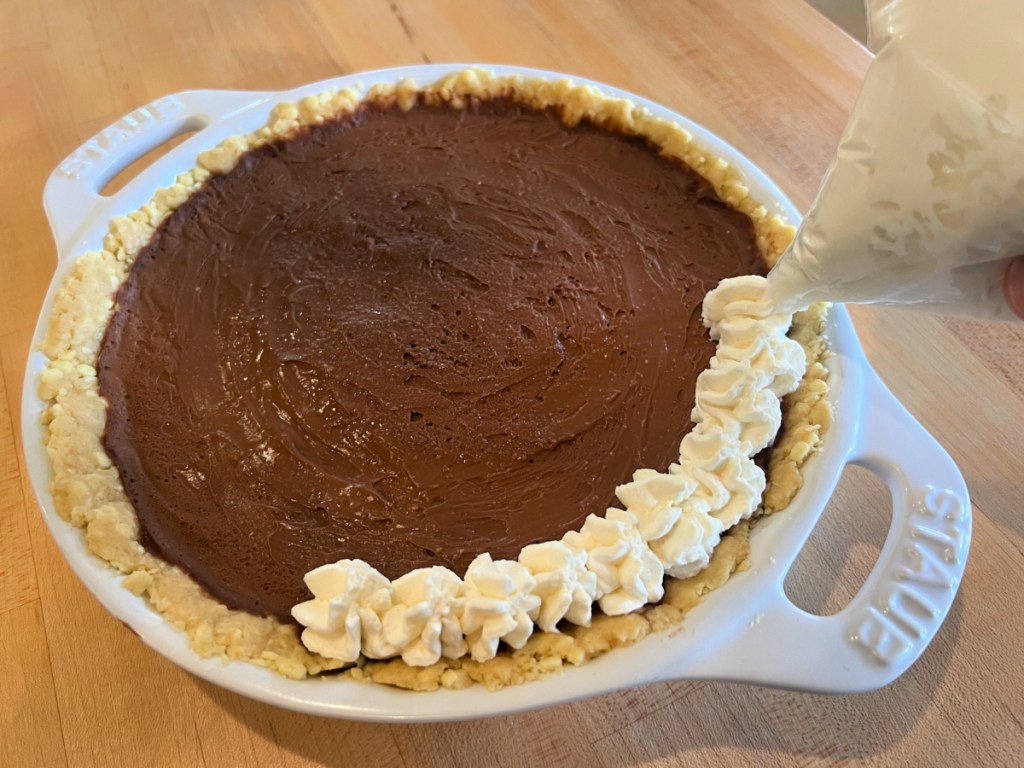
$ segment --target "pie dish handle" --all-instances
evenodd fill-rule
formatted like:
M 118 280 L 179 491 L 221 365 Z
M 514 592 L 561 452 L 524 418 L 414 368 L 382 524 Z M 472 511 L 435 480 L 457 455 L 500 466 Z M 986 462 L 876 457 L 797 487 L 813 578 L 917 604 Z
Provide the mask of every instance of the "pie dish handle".
M 44 207 L 62 258 L 70 253 L 85 224 L 96 215 L 110 213 L 106 209 L 119 195 L 103 195 L 101 191 L 115 176 L 141 157 L 178 136 L 187 132 L 204 133 L 224 119 L 267 100 L 272 94 L 252 91 L 192 90 L 164 96 L 122 117 L 85 142 L 60 163 L 47 180 L 43 195 Z
M 893 494 L 893 518 L 880 555 L 861 589 L 847 606 L 831 616 L 817 616 L 799 609 L 785 593 L 784 582 L 793 560 L 781 565 L 763 603 L 758 604 L 748 626 L 687 672 L 686 677 L 735 681 L 820 693 L 857 694 L 886 686 L 906 671 L 921 655 L 950 610 L 965 569 L 971 534 L 971 507 L 963 476 L 946 451 L 905 409 L 866 365 L 864 411 L 847 462 L 869 469 L 886 482 Z

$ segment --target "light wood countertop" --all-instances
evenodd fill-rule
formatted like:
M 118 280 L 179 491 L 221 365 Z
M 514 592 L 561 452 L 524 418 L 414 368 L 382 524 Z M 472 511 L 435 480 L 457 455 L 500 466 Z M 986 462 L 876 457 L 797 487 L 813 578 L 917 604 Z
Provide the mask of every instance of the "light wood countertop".
M 800 208 L 807 208 L 839 138 L 870 57 L 866 51 L 800 0 L 473 0 L 179 2 L 157 4 L 111 0 L 0 1 L 0 405 L 0 766 L 455 765 L 760 766 L 852 761 L 888 765 L 1022 765 L 1024 756 L 1024 329 L 892 310 L 851 309 L 866 354 L 894 393 L 949 451 L 966 476 L 973 500 L 974 539 L 965 579 L 948 619 L 918 664 L 884 690 L 852 697 L 829 697 L 715 683 L 663 683 L 507 718 L 437 725 L 374 725 L 312 718 L 251 701 L 192 677 L 147 648 L 92 598 L 68 568 L 45 528 L 24 471 L 20 432 L 22 380 L 29 341 L 56 260 L 40 199 L 47 175 L 68 153 L 114 120 L 161 95 L 196 88 L 278 90 L 350 72 L 426 62 L 510 63 L 572 73 L 631 90 L 687 115 L 737 147 L 772 177 Z M 865 578 L 886 535 L 890 505 L 886 488 L 865 469 L 848 472 L 788 582 L 796 602 L 817 612 L 839 609 Z

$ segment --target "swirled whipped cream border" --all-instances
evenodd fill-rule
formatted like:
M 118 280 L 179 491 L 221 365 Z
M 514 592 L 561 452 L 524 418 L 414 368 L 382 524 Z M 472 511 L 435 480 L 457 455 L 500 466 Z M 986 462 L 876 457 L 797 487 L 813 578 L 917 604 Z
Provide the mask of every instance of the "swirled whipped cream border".
M 693 429 L 681 445 L 680 460 L 665 474 L 642 468 L 616 492 L 623 508 L 589 516 L 580 530 L 568 532 L 562 540 L 525 547 L 517 561 L 494 561 L 483 553 L 461 578 L 443 568 L 420 569 L 390 583 L 365 563 L 328 564 L 306 575 L 314 599 L 295 608 L 305 643 L 294 626 L 230 609 L 207 596 L 184 572 L 152 556 L 140 545 L 136 515 L 101 444 L 107 407 L 98 390 L 96 364 L 101 339 L 114 309 L 114 295 L 135 258 L 164 219 L 214 174 L 231 170 L 244 152 L 354 109 L 364 99 L 411 109 L 419 100 L 462 107 L 474 98 L 508 97 L 535 108 L 556 108 L 568 126 L 584 119 L 624 134 L 643 136 L 705 177 L 724 201 L 751 217 L 760 250 L 772 262 L 793 237 L 793 228 L 750 198 L 736 170 L 696 145 L 685 130 L 623 99 L 610 99 L 591 86 L 515 76 L 502 78 L 476 69 L 460 71 L 422 88 L 409 81 L 329 92 L 274 106 L 266 126 L 247 135 L 232 137 L 198 156 L 198 164 L 138 210 L 112 220 L 102 248 L 78 258 L 58 290 L 48 330 L 40 349 L 48 359 L 39 379 L 46 447 L 53 468 L 52 493 L 57 513 L 84 531 L 89 549 L 124 574 L 123 584 L 186 633 L 196 653 L 246 660 L 297 678 L 347 666 L 346 675 L 414 688 L 459 687 L 478 680 L 492 687 L 533 678 L 631 641 L 647 631 L 632 625 L 615 630 L 616 639 L 585 643 L 583 634 L 556 632 L 559 621 L 582 626 L 618 615 L 627 619 L 663 594 L 666 575 L 684 577 L 703 567 L 723 533 L 751 515 L 762 501 L 766 477 L 749 457 L 771 442 L 779 426 L 779 398 L 802 381 L 804 348 L 823 351 L 813 317 L 803 346 L 785 337 L 791 318 L 772 314 L 763 299 L 763 281 L 752 276 L 727 283 L 705 301 L 705 320 L 720 345 L 710 368 L 701 375 Z M 796 429 L 787 428 L 787 449 L 773 453 L 772 484 L 762 502 L 765 509 L 783 508 L 800 485 L 799 466 L 816 445 L 829 420 L 823 367 L 816 361 L 804 381 Z M 494 657 L 501 643 L 531 651 L 511 666 Z M 743 556 L 734 552 L 725 577 Z M 367 659 L 394 659 L 376 666 Z M 594 616 L 595 602 L 605 616 Z
M 314 598 L 293 607 L 292 616 L 305 627 L 300 638 L 308 649 L 342 662 L 354 662 L 362 655 L 379 660 L 399 656 L 410 666 L 423 667 L 468 654 L 479 663 L 496 657 L 500 642 L 521 649 L 535 629 L 555 633 L 560 621 L 590 625 L 594 603 L 608 616 L 624 615 L 664 597 L 664 576 L 688 578 L 706 567 L 722 533 L 755 513 L 767 484 L 765 474 L 752 458 L 772 442 L 781 424 L 781 398 L 795 390 L 807 370 L 804 348 L 786 335 L 793 316 L 774 312 L 765 295 L 766 279 L 755 275 L 724 279 L 703 301 L 703 319 L 718 347 L 707 368 L 697 377 L 693 427 L 680 442 L 679 460 L 664 473 L 639 468 L 631 481 L 615 489 L 622 507 L 588 515 L 580 529 L 569 531 L 559 540 L 525 546 L 517 560 L 493 560 L 486 552 L 473 560 L 463 578 L 443 566 L 415 569 L 391 582 L 363 560 L 344 560 L 311 570 L 304 578 Z

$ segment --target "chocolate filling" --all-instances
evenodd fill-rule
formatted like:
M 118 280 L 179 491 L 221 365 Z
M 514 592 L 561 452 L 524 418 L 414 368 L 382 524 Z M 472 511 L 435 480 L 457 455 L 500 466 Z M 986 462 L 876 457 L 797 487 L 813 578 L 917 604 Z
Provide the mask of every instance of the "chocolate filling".
M 150 551 L 187 571 L 209 594 L 231 607 L 288 620 L 291 605 L 308 598 L 303 573 L 342 558 L 363 559 L 393 579 L 414 568 L 445 564 L 461 576 L 476 554 L 512 559 L 529 543 L 557 538 L 615 502 L 614 489 L 640 467 L 668 468 L 690 423 L 695 379 L 714 351 L 699 314 L 703 295 L 724 276 L 765 272 L 748 218 L 723 204 L 704 180 L 641 139 L 616 135 L 587 123 L 566 128 L 554 112 L 532 111 L 505 100 L 457 108 L 419 106 L 410 111 L 374 106 L 246 153 L 233 171 L 213 177 L 166 220 L 138 256 L 118 298 L 100 353 L 99 388 L 110 404 L 104 441 L 139 517 L 141 541 Z

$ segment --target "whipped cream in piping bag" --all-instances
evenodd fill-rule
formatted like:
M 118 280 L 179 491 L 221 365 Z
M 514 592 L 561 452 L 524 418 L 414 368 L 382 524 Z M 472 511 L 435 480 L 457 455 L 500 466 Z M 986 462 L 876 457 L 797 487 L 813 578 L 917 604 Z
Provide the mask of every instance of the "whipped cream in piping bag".
M 797 388 L 807 364 L 802 346 L 786 336 L 793 316 L 778 312 L 766 297 L 767 279 L 753 275 L 725 280 L 704 298 L 704 322 L 718 346 L 708 368 L 697 379 L 693 429 L 682 440 L 679 460 L 664 473 L 649 469 L 637 469 L 631 481 L 615 489 L 623 509 L 611 508 L 602 516 L 590 514 L 579 531 L 569 531 L 559 540 L 526 546 L 516 560 L 493 560 L 487 552 L 476 557 L 463 578 L 441 566 L 415 570 L 391 582 L 365 561 L 345 560 L 317 568 L 304 576 L 313 598 L 294 607 L 291 614 L 303 626 L 302 641 L 311 650 L 342 661 L 400 656 L 411 666 L 425 666 L 467 654 L 479 662 L 496 656 L 500 643 L 520 649 L 535 630 L 556 631 L 559 621 L 588 626 L 596 604 L 607 615 L 621 615 L 663 598 L 665 574 L 685 578 L 704 569 L 723 532 L 755 512 L 765 487 L 765 475 L 752 458 L 772 442 L 781 422 L 781 397 Z
M 837 152 L 812 207 L 793 242 L 769 276 L 769 295 L 782 310 L 793 311 L 817 301 L 899 304 L 940 312 L 1003 320 L 1016 319 L 1003 298 L 1002 279 L 1009 259 L 1024 252 L 1024 80 L 1018 73 L 1024 57 L 1024 1 L 1015 0 L 868 0 L 870 45 L 876 53 Z

